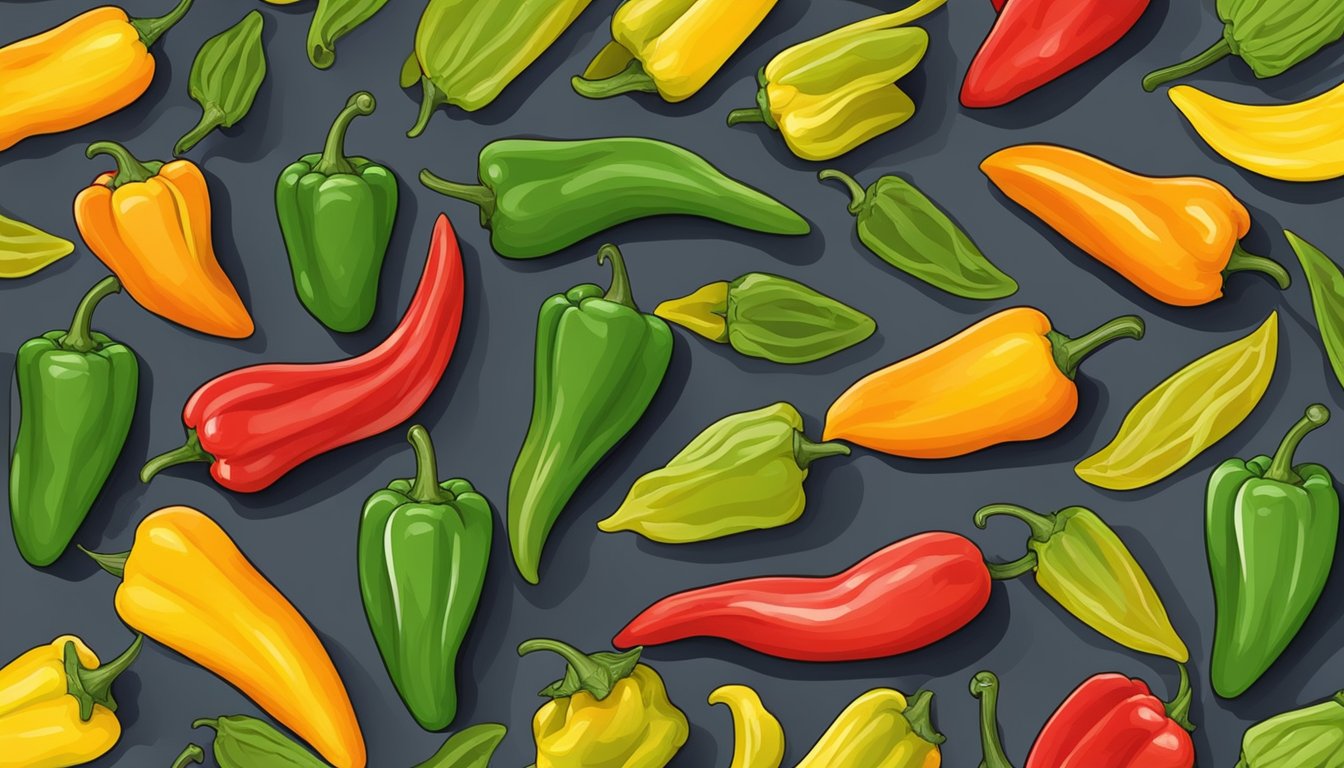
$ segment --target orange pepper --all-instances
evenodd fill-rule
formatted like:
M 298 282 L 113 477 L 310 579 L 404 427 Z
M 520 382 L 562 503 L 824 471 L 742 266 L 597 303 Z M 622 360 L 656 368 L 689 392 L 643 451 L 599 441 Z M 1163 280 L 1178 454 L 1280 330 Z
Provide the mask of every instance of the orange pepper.
M 1016 307 L 996 313 L 939 344 L 864 377 L 841 395 L 827 411 L 823 440 L 840 439 L 896 456 L 931 459 L 959 456 L 1001 443 L 1039 439 L 1058 431 L 1074 416 L 1078 405 L 1078 391 L 1073 379 L 1080 362 L 1101 346 L 1118 338 L 1142 338 L 1145 326 L 1139 316 L 1121 316 L 1076 339 L 1052 330 L 1050 319 L 1036 308 Z
M 227 338 L 245 338 L 253 334 L 254 324 L 239 295 L 215 257 L 211 240 L 211 208 L 206 180 L 199 168 L 188 160 L 140 162 L 124 148 L 112 142 L 98 142 L 89 146 L 88 157 L 109 154 L 117 161 L 118 171 L 103 173 L 75 199 L 75 221 L 87 245 L 104 264 L 116 274 L 129 294 L 149 311 L 200 332 Z
M 1224 186 L 1203 177 L 1151 177 L 1133 173 L 1082 152 L 1054 145 L 1030 144 L 1003 149 L 987 157 L 979 167 L 1001 191 L 1090 255 L 1117 272 L 1156 299 L 1177 306 L 1198 306 L 1222 297 L 1225 278 L 1233 272 L 1252 270 L 1267 273 L 1283 288 L 1288 288 L 1289 275 L 1279 263 L 1245 252 L 1237 242 L 1248 233 L 1251 221 L 1247 209 Z
M 307 621 L 251 563 L 219 525 L 196 509 L 178 506 L 161 509 L 147 516 L 138 526 L 131 551 L 120 554 L 89 554 L 106 570 L 123 579 L 114 599 L 118 615 L 130 626 L 219 675 L 313 747 L 336 768 L 365 768 L 365 745 L 351 702 L 329 655 Z

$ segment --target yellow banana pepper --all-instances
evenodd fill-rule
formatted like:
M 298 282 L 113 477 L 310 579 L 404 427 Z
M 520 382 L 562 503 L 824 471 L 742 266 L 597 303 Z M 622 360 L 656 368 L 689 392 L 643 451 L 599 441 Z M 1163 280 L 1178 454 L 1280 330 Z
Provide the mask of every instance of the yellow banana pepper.
M 615 11 L 611 24 L 612 40 L 594 59 L 582 75 L 572 78 L 573 88 L 587 98 L 605 98 L 629 92 L 659 93 L 666 102 L 680 102 L 692 96 L 702 88 L 759 25 L 776 4 L 777 0 L 628 0 Z
M 743 685 L 724 685 L 711 692 L 708 700 L 710 704 L 725 704 L 731 709 L 734 726 L 734 753 L 730 768 L 779 768 L 784 758 L 785 736 L 779 721 L 766 709 L 759 696 L 753 689 Z
M 638 663 L 641 647 L 622 653 L 601 652 L 588 655 L 562 642 L 548 639 L 531 639 L 519 645 L 519 655 L 551 650 L 569 663 L 564 677 L 540 691 L 540 695 L 551 699 L 534 714 L 533 730 L 537 751 L 535 768 L 664 768 L 689 737 L 689 724 L 684 714 L 669 700 L 663 681 L 652 668 Z
M 121 727 L 115 713 L 117 705 L 111 694 L 111 688 L 116 678 L 129 667 L 139 653 L 143 638 L 139 635 L 119 657 L 104 665 L 81 639 L 67 635 L 24 653 L 0 670 L 0 768 L 64 768 L 88 763 L 107 753 L 120 739 Z
M 0 152 L 24 139 L 37 135 L 60 132 L 86 125 L 130 105 L 149 88 L 157 64 L 147 49 L 185 14 L 194 0 L 179 0 L 177 7 L 162 17 L 132 20 L 121 8 L 108 6 L 92 9 L 50 30 L 0 48 Z
M 895 689 L 879 688 L 868 691 L 856 699 L 841 713 L 796 768 L 938 768 L 941 764 L 940 746 L 946 739 L 932 727 L 930 717 L 931 691 L 921 691 L 909 699 Z
M 918 65 L 927 50 L 929 39 L 923 28 L 904 26 L 943 6 L 947 0 L 919 0 L 904 10 L 860 21 L 782 51 L 758 75 L 757 108 L 734 110 L 728 117 L 729 126 L 750 122 L 762 122 L 781 133 L 790 150 L 800 158 L 817 161 L 834 158 L 908 121 L 917 109 L 911 98 L 895 84 Z

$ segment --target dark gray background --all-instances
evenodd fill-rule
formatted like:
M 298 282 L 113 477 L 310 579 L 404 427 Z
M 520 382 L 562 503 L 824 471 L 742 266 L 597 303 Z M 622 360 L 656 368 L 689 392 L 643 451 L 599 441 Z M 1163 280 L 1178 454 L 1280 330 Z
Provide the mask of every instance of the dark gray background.
M 703 92 L 679 106 L 644 96 L 585 102 L 567 84 L 604 42 L 612 0 L 598 0 L 538 63 L 479 114 L 438 113 L 422 138 L 406 140 L 418 103 L 395 82 L 423 2 L 394 2 L 339 45 L 335 68 L 317 72 L 303 55 L 311 1 L 288 6 L 197 0 L 197 6 L 154 50 L 160 68 L 148 93 L 129 109 L 76 132 L 32 139 L 0 154 L 0 210 L 76 240 L 70 200 L 107 163 L 82 157 L 90 140 L 119 139 L 143 158 L 163 157 L 200 114 L 187 95 L 187 76 L 198 45 L 255 7 L 264 9 L 270 72 L 250 117 L 201 143 L 190 155 L 208 174 L 215 206 L 215 247 L 257 321 L 257 335 L 241 343 L 203 337 L 152 316 L 123 296 L 104 301 L 95 326 L 134 347 L 143 359 L 139 408 L 123 458 L 76 542 L 109 552 L 127 548 L 142 516 L 169 503 L 194 505 L 213 516 L 318 629 L 353 695 L 374 766 L 406 766 L 432 753 L 444 736 L 422 732 L 402 707 L 382 667 L 358 601 L 354 548 L 358 512 L 366 495 L 414 466 L 403 427 L 313 460 L 262 494 L 236 496 L 211 484 L 203 464 L 174 470 L 143 487 L 134 477 L 144 457 L 181 443 L 180 406 L 199 383 L 223 371 L 260 362 L 324 360 L 364 351 L 394 327 L 420 275 L 434 216 L 446 210 L 458 228 L 466 260 L 468 306 L 457 351 L 441 385 L 416 418 L 432 429 L 444 474 L 467 476 L 503 511 L 508 474 L 529 417 L 535 309 L 548 294 L 609 276 L 591 257 L 607 238 L 626 249 L 636 296 L 645 309 L 711 281 L 762 269 L 798 278 L 875 316 L 877 336 L 839 356 L 796 368 L 747 359 L 679 331 L 671 371 L 645 419 L 581 488 L 551 539 L 539 588 L 524 585 L 512 569 L 501 525 L 479 614 L 462 658 L 460 725 L 491 720 L 511 725 L 496 765 L 531 763 L 530 716 L 541 703 L 534 693 L 563 671 L 557 658 L 516 659 L 512 648 L 526 637 L 549 634 L 595 650 L 647 603 L 671 591 L 758 573 L 833 573 L 889 541 L 934 528 L 967 533 L 998 559 L 1021 554 L 1027 531 L 1006 521 L 977 533 L 969 517 L 982 504 L 1007 500 L 1047 511 L 1075 503 L 1094 507 L 1115 526 L 1149 572 L 1193 654 L 1195 740 L 1202 765 L 1230 766 L 1249 722 L 1324 697 L 1344 684 L 1338 567 L 1319 606 L 1279 664 L 1238 701 L 1217 700 L 1205 681 L 1213 618 L 1202 540 L 1202 494 L 1209 469 L 1228 456 L 1270 451 L 1309 401 L 1344 406 L 1315 336 L 1307 289 L 1280 229 L 1290 227 L 1337 258 L 1344 257 L 1336 182 L 1297 186 L 1265 180 L 1228 166 L 1199 142 L 1164 96 L 1139 89 L 1142 74 L 1202 49 L 1221 32 L 1210 3 L 1158 0 L 1115 50 L 1005 109 L 967 113 L 955 102 L 961 76 L 993 18 L 988 0 L 957 0 L 921 23 L 933 37 L 928 58 L 904 83 L 920 106 L 910 123 L 832 163 L 869 183 L 881 173 L 905 174 L 954 213 L 991 257 L 1022 284 L 1017 296 L 991 304 L 957 300 L 896 273 L 857 245 L 844 194 L 813 179 L 820 166 L 798 160 L 765 127 L 725 128 L 727 110 L 753 104 L 753 72 L 782 47 L 900 3 L 785 0 Z M 808 482 L 809 509 L 793 526 L 675 548 L 595 530 L 639 474 L 660 465 L 705 425 L 724 415 L 786 398 L 802 410 L 814 437 L 828 404 L 855 379 L 1013 303 L 1041 307 L 1065 333 L 1080 333 L 1115 315 L 1137 312 L 1148 321 L 1148 339 L 1108 347 L 1082 367 L 1080 412 L 1062 434 L 939 463 L 898 460 L 862 451 L 818 464 Z M 968 678 L 984 667 L 1003 677 L 1005 747 L 1019 764 L 1043 721 L 1078 681 L 1105 669 L 1144 677 L 1162 697 L 1174 692 L 1173 665 L 1121 649 L 1071 619 L 1025 580 L 996 587 L 985 613 L 957 635 L 924 651 L 873 662 L 824 665 L 775 661 L 720 642 L 685 642 L 646 653 L 693 724 L 676 766 L 726 766 L 732 751 L 728 712 L 704 704 L 710 689 L 727 682 L 752 684 L 785 724 L 795 762 L 849 700 L 873 686 L 932 688 L 948 766 L 974 766 L 980 751 Z M 422 166 L 454 179 L 471 179 L 481 145 L 505 136 L 588 137 L 625 134 L 676 140 L 804 212 L 815 228 L 806 239 L 771 238 L 684 218 L 631 224 L 540 261 L 512 263 L 493 254 L 474 207 L 431 194 L 414 180 Z M 992 190 L 976 165 L 998 147 L 1029 141 L 1062 142 L 1146 173 L 1206 175 L 1226 184 L 1251 208 L 1256 223 L 1246 246 L 1290 264 L 1296 283 L 1284 294 L 1260 276 L 1236 276 L 1223 300 L 1194 310 L 1163 306 L 1083 255 Z M 348 148 L 388 164 L 403 178 L 401 207 L 374 322 L 358 335 L 330 335 L 296 301 L 273 207 L 272 183 L 284 164 L 321 147 L 330 120 L 352 91 L 374 91 L 379 111 L 353 125 Z M 1181 365 L 1254 329 L 1273 308 L 1281 312 L 1280 360 L 1271 389 L 1246 424 L 1171 479 L 1131 494 L 1100 492 L 1074 478 L 1072 464 L 1109 441 L 1131 403 Z M 112 611 L 114 581 L 73 552 L 45 572 L 26 567 L 6 536 L 0 537 L 0 659 L 65 633 L 80 633 L 103 655 L 117 654 L 131 637 Z M 192 718 L 257 710 L 226 682 L 153 643 L 116 687 L 125 737 L 100 765 L 165 766 L 189 738 Z M 84 246 L 35 278 L 0 282 L 0 370 L 24 339 L 66 324 L 81 293 L 107 272 Z M 1307 96 L 1344 78 L 1344 48 L 1335 46 L 1276 80 L 1257 84 L 1239 61 L 1218 64 L 1193 81 L 1227 97 L 1276 100 Z M 0 1 L 0 42 L 40 32 L 92 3 Z M 1306 442 L 1300 456 L 1344 470 L 1343 417 Z M 159 15 L 171 0 L 127 0 L 132 15 Z

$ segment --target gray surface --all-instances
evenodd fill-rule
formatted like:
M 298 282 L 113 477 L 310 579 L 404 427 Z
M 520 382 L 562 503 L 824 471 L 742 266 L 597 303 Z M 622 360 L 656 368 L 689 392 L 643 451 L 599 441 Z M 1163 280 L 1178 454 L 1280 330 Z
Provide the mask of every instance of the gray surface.
M 208 173 L 217 215 L 214 243 L 258 323 L 255 337 L 237 344 L 184 332 L 117 296 L 102 304 L 95 325 L 135 348 L 143 360 L 139 411 L 125 454 L 76 542 L 107 551 L 127 548 L 138 520 L 160 506 L 189 503 L 212 514 L 317 627 L 345 677 L 363 725 L 372 765 L 393 768 L 424 758 L 443 740 L 416 727 L 386 677 L 359 605 L 353 556 L 357 514 L 365 495 L 413 466 L 402 428 L 316 459 L 262 494 L 234 495 L 213 486 L 203 465 L 174 470 L 143 487 L 134 476 L 143 458 L 181 442 L 180 407 L 197 384 L 222 371 L 257 362 L 329 359 L 372 347 L 395 324 L 420 274 L 433 218 L 446 209 L 460 230 L 470 283 L 462 337 L 445 380 L 418 416 L 436 438 L 443 472 L 469 477 L 502 511 L 508 474 L 529 415 L 535 308 L 549 293 L 608 276 L 591 258 L 601 238 L 535 263 L 510 263 L 492 254 L 474 208 L 436 196 L 414 181 L 421 166 L 460 180 L 473 177 L 477 149 L 498 137 L 640 135 L 679 141 L 805 212 L 815 229 L 806 239 L 769 238 L 691 220 L 646 221 L 609 234 L 628 254 L 635 294 L 644 306 L 750 270 L 773 270 L 804 281 L 875 316 L 877 336 L 834 358 L 794 369 L 743 358 L 679 332 L 671 370 L 647 417 L 580 490 L 551 540 L 540 587 L 525 586 L 512 570 L 501 526 L 478 619 L 462 659 L 462 725 L 494 719 L 512 726 L 496 765 L 528 764 L 535 691 L 563 671 L 556 658 L 517 659 L 511 650 L 523 638 L 548 634 L 597 649 L 645 603 L 676 590 L 743 575 L 834 572 L 891 540 L 936 527 L 970 534 L 994 557 L 1020 554 L 1026 529 L 1004 522 L 976 533 L 969 516 L 981 504 L 1006 500 L 1048 511 L 1071 503 L 1092 506 L 1115 525 L 1150 573 L 1194 656 L 1196 742 L 1201 765 L 1230 766 L 1247 723 L 1325 696 L 1344 684 L 1339 567 L 1319 607 L 1279 664 L 1239 701 L 1219 701 L 1206 683 L 1213 610 L 1202 545 L 1202 489 L 1210 468 L 1227 456 L 1269 451 L 1308 401 L 1344 406 L 1315 338 L 1305 281 L 1283 294 L 1257 275 L 1235 277 L 1225 300 L 1184 311 L 1156 303 L 1074 249 L 992 191 L 975 166 L 986 153 L 1015 142 L 1050 141 L 1076 146 L 1137 170 L 1160 174 L 1199 173 L 1224 182 L 1251 207 L 1256 224 L 1246 246 L 1298 266 L 1278 230 L 1289 226 L 1336 257 L 1344 257 L 1339 181 L 1299 187 L 1259 179 L 1224 164 L 1199 143 L 1164 97 L 1138 89 L 1142 73 L 1201 49 L 1220 32 L 1208 3 L 1159 1 L 1114 51 L 1012 107 L 969 114 L 955 104 L 960 77 L 993 16 L 987 0 L 957 0 L 924 23 L 933 38 L 928 60 L 907 82 L 921 107 L 909 124 L 833 164 L 869 182 L 880 173 L 904 173 L 948 207 L 1023 289 L 1013 298 L 988 305 L 952 299 L 894 273 L 857 245 L 842 193 L 814 182 L 816 166 L 795 159 L 765 127 L 725 129 L 724 113 L 752 102 L 752 72 L 780 47 L 895 4 L 786 0 L 699 97 L 672 107 L 645 97 L 586 102 L 566 82 L 603 43 L 610 2 L 601 0 L 495 104 L 475 116 L 437 114 L 424 137 L 407 140 L 417 105 L 395 83 L 422 2 L 395 2 L 339 45 L 336 67 L 320 73 L 302 55 L 310 2 L 283 7 L 202 0 L 155 52 L 161 67 L 148 94 L 131 108 L 80 131 L 30 140 L 0 155 L 0 210 L 77 240 L 69 205 L 78 189 L 108 164 L 82 158 L 91 139 L 121 139 L 142 156 L 164 155 L 199 114 L 185 91 L 197 46 L 255 6 L 263 8 L 271 72 L 248 119 L 207 139 L 191 155 Z M 864 453 L 816 465 L 805 519 L 784 529 L 699 545 L 668 547 L 595 530 L 638 474 L 660 465 L 704 425 L 728 413 L 787 398 L 802 410 L 814 435 L 832 398 L 855 379 L 1015 302 L 1042 307 L 1067 334 L 1136 311 L 1150 324 L 1146 341 L 1116 343 L 1083 366 L 1081 412 L 1051 439 L 934 464 Z M 1172 665 L 1117 648 L 1056 609 L 1032 583 L 997 585 L 987 611 L 959 634 L 921 653 L 866 663 L 819 665 L 774 661 L 719 642 L 688 642 L 647 652 L 694 725 L 676 766 L 726 765 L 732 750 L 728 713 L 703 703 L 716 684 L 754 685 L 787 727 L 794 761 L 848 701 L 873 685 L 936 690 L 936 724 L 947 734 L 946 765 L 961 768 L 979 760 L 974 703 L 965 688 L 975 670 L 991 668 L 1003 677 L 1005 746 L 1019 764 L 1040 725 L 1069 690 L 1094 671 L 1115 670 L 1149 679 L 1160 696 L 1174 691 Z M 392 165 L 403 180 L 403 199 L 374 323 L 361 334 L 333 337 L 308 317 L 295 298 L 271 200 L 273 179 L 288 161 L 319 149 L 331 117 L 357 87 L 373 90 L 380 102 L 376 116 L 355 123 L 348 148 Z M 1188 361 L 1255 328 L 1274 307 L 1282 312 L 1279 370 L 1260 408 L 1228 438 L 1166 483 L 1128 494 L 1098 492 L 1075 478 L 1070 465 L 1110 439 L 1128 407 L 1148 388 Z M 26 567 L 6 536 L 0 536 L 0 659 L 66 632 L 81 633 L 101 654 L 116 654 L 130 638 L 112 610 L 113 581 L 73 553 L 45 572 Z M 193 717 L 256 710 L 226 683 L 153 643 L 117 688 L 126 735 L 102 765 L 166 766 L 187 739 Z M 34 278 L 0 283 L 0 370 L 25 338 L 67 323 L 76 300 L 105 270 L 82 244 L 73 256 Z M 1288 99 L 1308 95 L 1344 78 L 1338 46 L 1276 81 L 1255 84 L 1240 63 L 1219 63 L 1197 81 L 1229 97 Z M 42 31 L 88 3 L 0 1 L 0 39 Z M 1344 469 L 1342 418 L 1308 441 L 1301 455 Z M 127 0 L 133 14 L 158 15 L 169 0 Z

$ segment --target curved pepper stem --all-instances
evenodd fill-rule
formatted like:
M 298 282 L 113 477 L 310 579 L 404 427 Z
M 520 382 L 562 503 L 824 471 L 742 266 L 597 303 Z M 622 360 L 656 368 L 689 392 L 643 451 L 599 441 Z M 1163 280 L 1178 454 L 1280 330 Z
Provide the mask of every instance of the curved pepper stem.
M 934 693 L 927 690 L 920 690 L 908 700 L 907 706 L 902 715 L 910 726 L 912 731 L 929 744 L 940 745 L 946 741 L 946 737 L 935 729 L 931 720 L 931 707 Z
M 496 194 L 488 186 L 463 184 L 446 180 L 434 174 L 427 169 L 423 169 L 419 175 L 419 179 L 424 186 L 440 194 L 475 204 L 480 208 L 482 226 L 488 226 L 490 220 L 494 215 L 496 204 Z
M 453 497 L 439 485 L 436 455 L 429 432 L 422 426 L 417 424 L 411 427 L 408 434 L 408 439 L 416 455 L 417 469 L 413 484 L 408 494 L 415 501 L 424 504 L 445 504 L 453 501 Z
M 215 105 L 208 105 L 203 108 L 202 116 L 196 125 L 179 139 L 174 146 L 173 151 L 174 156 L 180 156 L 189 151 L 201 140 L 213 131 L 222 126 L 226 117 L 226 112 Z
M 92 159 L 100 155 L 107 155 L 113 158 L 117 166 L 116 173 L 107 186 L 114 190 L 124 184 L 142 182 L 154 177 L 164 164 L 159 161 L 142 162 L 135 157 L 121 144 L 110 141 L 99 141 L 90 144 L 86 150 L 86 157 Z
M 545 638 L 535 638 L 523 642 L 518 648 L 518 655 L 525 656 L 536 651 L 548 651 L 558 654 L 567 661 L 568 667 L 564 678 L 541 690 L 538 695 L 553 698 L 569 697 L 580 691 L 586 691 L 600 701 L 609 696 L 617 682 L 629 676 L 637 664 L 643 649 L 642 645 L 622 653 L 602 652 L 587 654 L 562 641 Z
M 841 182 L 847 189 L 851 195 L 851 200 L 848 209 L 851 214 L 858 215 L 863 209 L 867 200 L 867 193 L 864 187 L 857 182 L 853 177 L 841 171 L 833 169 L 828 169 L 819 172 L 818 179 L 823 182 L 833 180 Z
M 1203 52 L 1183 62 L 1157 70 L 1144 77 L 1142 84 L 1145 91 L 1151 92 L 1161 85 L 1171 81 L 1185 77 L 1211 65 L 1231 54 L 1231 46 L 1225 37 Z
M 648 75 L 640 61 L 635 60 L 619 73 L 607 78 L 592 80 L 579 76 L 574 76 L 571 80 L 572 87 L 581 96 L 592 99 L 603 99 L 631 92 L 657 93 L 658 89 L 652 78 Z
M 87 722 L 92 716 L 96 704 L 114 712 L 118 709 L 110 688 L 118 676 L 128 669 L 135 660 L 142 646 L 144 637 L 138 633 L 128 648 L 116 658 L 94 669 L 82 667 L 74 642 L 68 640 L 63 649 L 63 660 L 67 683 L 67 692 L 78 701 L 81 721 Z
M 131 19 L 130 24 L 136 30 L 146 48 L 152 46 L 160 36 L 175 25 L 190 9 L 194 0 L 180 0 L 173 9 L 163 16 L 151 18 Z
M 189 743 L 178 756 L 172 764 L 172 768 L 186 768 L 186 766 L 193 764 L 203 764 L 205 760 L 205 754 L 202 747 L 194 743 Z
M 1302 478 L 1294 469 L 1294 454 L 1302 439 L 1311 432 L 1327 423 L 1330 417 L 1330 412 L 1326 406 L 1318 403 L 1307 407 L 1303 416 L 1287 433 L 1280 444 L 1269 466 L 1264 474 L 1263 478 L 1297 486 L 1302 483 Z
M 1285 268 L 1274 260 L 1247 252 L 1239 243 L 1234 245 L 1227 265 L 1222 272 L 1225 279 L 1228 275 L 1239 272 L 1250 271 L 1263 273 L 1272 278 L 1281 290 L 1285 290 L 1291 285 L 1291 277 Z
M 142 483 L 147 483 L 161 471 L 170 467 L 185 463 L 199 462 L 214 463 L 214 457 L 202 448 L 196 429 L 187 429 L 188 435 L 187 440 L 183 445 L 150 459 L 141 469 L 139 477 Z
M 106 297 L 120 292 L 121 284 L 114 275 L 100 281 L 92 287 L 79 303 L 75 312 L 69 329 L 59 343 L 63 349 L 84 353 L 92 351 L 97 345 L 92 335 L 91 324 L 93 312 L 100 301 Z
M 993 673 L 988 671 L 982 671 L 975 674 L 970 683 L 970 693 L 980 701 L 980 730 L 983 756 L 978 768 L 1013 768 L 1002 747 L 997 717 L 997 704 L 999 693 L 999 681 Z
M 1020 506 L 1009 504 L 992 504 L 982 508 L 975 513 L 974 522 L 978 528 L 983 529 L 987 526 L 988 518 L 998 515 L 1008 515 L 1025 523 L 1031 531 L 1031 540 L 1044 543 L 1056 532 L 1056 514 L 1044 515 Z M 1038 557 L 1035 551 L 1030 550 L 1019 559 L 1006 563 L 985 563 L 993 580 L 1008 580 L 1016 578 L 1035 569 L 1038 562 Z
M 601 246 L 597 254 L 597 258 L 599 265 L 605 264 L 609 259 L 612 263 L 612 282 L 603 297 L 606 300 L 626 306 L 638 312 L 639 310 L 633 299 L 624 258 L 620 250 L 616 245 L 608 243 Z
M 1169 702 L 1165 703 L 1165 710 L 1168 717 L 1189 732 L 1193 732 L 1196 728 L 1189 720 L 1189 711 L 1192 701 L 1193 694 L 1190 684 L 1188 672 L 1184 664 L 1178 664 L 1180 675 L 1180 682 L 1176 696 Z
M 75 545 L 79 550 L 91 558 L 101 569 L 118 578 L 123 578 L 126 563 L 129 557 L 130 552 L 108 554 L 91 551 L 81 545 Z
M 407 134 L 408 139 L 420 136 L 424 131 L 435 110 L 439 107 L 448 103 L 446 95 L 428 76 L 422 74 L 420 78 L 422 89 L 422 100 L 416 123 L 412 127 Z
M 1144 321 L 1136 315 L 1126 315 L 1118 317 L 1079 337 L 1071 338 L 1052 330 L 1046 335 L 1052 344 L 1054 360 L 1063 374 L 1071 379 L 1075 377 L 1079 366 L 1084 359 L 1103 346 L 1113 341 L 1125 338 L 1138 340 L 1143 338 L 1145 331 Z
M 793 437 L 793 454 L 796 462 L 800 469 L 807 470 L 812 462 L 818 459 L 838 455 L 848 455 L 852 452 L 849 447 L 837 441 L 830 441 L 819 443 L 809 440 L 802 432 L 795 430 Z
M 330 128 L 320 160 L 313 167 L 313 172 L 328 176 L 340 174 L 357 174 L 356 170 L 345 155 L 344 148 L 345 138 L 351 123 L 357 116 L 366 116 L 372 114 L 376 107 L 376 98 L 368 91 L 359 91 L 350 97 L 346 105 L 338 115 Z

